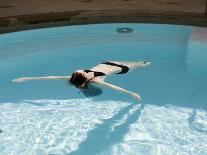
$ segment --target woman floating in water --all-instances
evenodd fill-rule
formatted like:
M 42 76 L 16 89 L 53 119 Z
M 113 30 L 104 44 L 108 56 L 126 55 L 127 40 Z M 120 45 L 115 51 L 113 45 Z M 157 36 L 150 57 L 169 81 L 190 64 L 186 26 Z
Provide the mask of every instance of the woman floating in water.
M 107 76 L 114 73 L 119 74 L 123 74 L 128 72 L 131 68 L 145 67 L 152 63 L 148 61 L 138 62 L 123 62 L 113 61 L 109 61 L 100 64 L 88 70 L 78 70 L 73 73 L 72 76 L 56 76 L 36 77 L 23 77 L 16 79 L 13 80 L 13 82 L 22 82 L 32 80 L 66 80 L 68 81 L 73 85 L 80 89 L 88 89 L 91 83 L 94 83 L 99 84 L 112 89 L 119 91 L 132 96 L 139 100 L 140 101 L 141 99 L 140 95 L 137 93 L 132 92 L 124 89 L 118 86 L 113 85 L 104 81 Z

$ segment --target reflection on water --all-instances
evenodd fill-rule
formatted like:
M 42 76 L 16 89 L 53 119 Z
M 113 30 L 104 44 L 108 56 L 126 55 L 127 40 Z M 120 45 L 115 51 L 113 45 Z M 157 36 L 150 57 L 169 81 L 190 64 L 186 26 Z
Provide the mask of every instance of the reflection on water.
M 202 127 L 202 130 L 207 130 L 207 112 L 203 110 L 199 110 L 194 114 L 193 125 L 188 121 L 192 114 L 193 109 L 189 108 L 185 108 L 172 106 L 164 106 L 146 105 L 142 111 L 142 113 L 140 117 L 135 123 L 130 126 L 129 132 L 124 137 L 122 142 L 114 145 L 108 153 L 115 155 L 132 155 L 135 151 L 137 155 L 149 154 L 170 155 L 176 154 L 193 155 L 206 155 L 207 143 L 207 134 L 204 132 L 200 132 L 198 129 Z
M 44 99 L 40 100 L 36 100 L 24 101 L 17 103 L 0 103 L 0 128 L 2 129 L 3 133 L 0 134 L 0 154 L 4 155 L 9 154 L 33 154 L 37 155 L 48 154 L 66 154 L 78 149 L 79 145 L 80 144 L 87 139 L 89 131 L 93 131 L 100 124 L 101 124 L 108 119 L 111 119 L 114 115 L 118 114 L 121 109 L 123 109 L 129 105 L 129 103 L 121 102 L 109 101 L 111 100 L 96 102 L 88 99 L 60 100 L 51 100 Z
M 117 155 L 123 155 L 134 154 L 135 151 L 137 155 L 150 154 L 161 154 L 161 155 L 178 153 L 191 155 L 205 155 L 207 147 L 207 111 L 197 109 L 195 113 L 194 109 L 175 106 L 165 106 L 132 104 L 118 101 L 95 101 L 87 99 L 61 100 L 49 100 L 44 99 L 38 100 L 23 101 L 19 103 L 2 103 L 0 106 L 0 126 L 3 132 L 0 135 L 0 144 L 1 154 L 68 154 L 81 155 L 84 153 L 93 155 L 97 154 L 106 155 L 110 154 Z

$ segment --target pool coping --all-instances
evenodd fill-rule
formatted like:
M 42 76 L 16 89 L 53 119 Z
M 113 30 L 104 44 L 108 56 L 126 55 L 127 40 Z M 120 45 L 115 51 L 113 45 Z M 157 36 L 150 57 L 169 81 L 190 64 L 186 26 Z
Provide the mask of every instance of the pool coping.
M 43 13 L 33 14 L 14 16 L 0 17 L 0 34 L 25 30 L 42 28 L 63 26 L 70 25 L 96 24 L 101 23 L 151 23 L 166 24 L 185 25 L 207 27 L 207 17 L 205 14 L 197 13 L 184 12 L 166 11 L 149 11 L 127 10 L 90 10 L 77 10 L 73 11 L 55 12 Z

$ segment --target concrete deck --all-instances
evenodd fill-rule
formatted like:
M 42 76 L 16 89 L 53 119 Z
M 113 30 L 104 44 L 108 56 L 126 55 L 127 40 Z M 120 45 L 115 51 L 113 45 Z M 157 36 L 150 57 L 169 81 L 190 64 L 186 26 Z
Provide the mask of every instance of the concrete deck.
M 92 23 L 115 22 L 139 22 L 162 23 L 180 24 L 187 25 L 207 26 L 206 5 L 206 0 L 138 0 L 20 0 L 22 1 L 14 0 L 7 0 L 5 1 L 0 1 L 0 33 L 17 30 L 39 27 L 46 27 L 52 25 L 57 26 L 62 25 L 83 24 Z

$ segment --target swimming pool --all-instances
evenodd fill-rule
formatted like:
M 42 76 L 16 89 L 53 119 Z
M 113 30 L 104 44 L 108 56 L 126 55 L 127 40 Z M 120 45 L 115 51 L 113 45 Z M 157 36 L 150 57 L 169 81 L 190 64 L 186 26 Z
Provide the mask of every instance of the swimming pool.
M 92 25 L 59 27 L 33 30 L 4 34 L 0 35 L 0 126 L 0 154 L 4 155 L 9 154 L 44 154 L 99 155 L 140 155 L 147 154 L 152 155 L 156 154 L 167 155 L 182 154 L 202 155 L 207 154 L 207 63 L 207 29 L 198 27 L 151 24 L 97 24 Z M 107 60 L 130 61 L 138 61 L 149 60 L 153 62 L 149 67 L 134 70 L 122 75 L 111 75 L 106 81 L 141 94 L 143 101 L 139 103 L 131 97 L 109 89 L 101 87 L 103 91 L 101 95 L 87 98 L 76 88 L 69 86 L 67 82 L 61 81 L 32 81 L 19 84 L 11 83 L 13 79 L 23 76 L 69 75 L 76 69 L 88 69 L 95 65 Z M 120 33 L 120 28 L 130 29 L 129 33 Z

